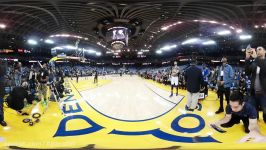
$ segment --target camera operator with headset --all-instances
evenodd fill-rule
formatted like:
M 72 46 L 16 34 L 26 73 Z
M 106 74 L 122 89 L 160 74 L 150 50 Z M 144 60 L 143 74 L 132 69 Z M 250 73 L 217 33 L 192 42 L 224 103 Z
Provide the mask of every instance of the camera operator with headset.
M 252 104 L 256 107 L 258 113 L 260 107 L 262 109 L 263 113 L 263 119 L 266 124 L 266 61 L 265 57 L 266 51 L 264 47 L 260 46 L 256 49 L 250 48 L 250 47 L 246 49 L 246 53 L 245 70 L 246 75 L 248 75 L 251 79 L 251 91 L 250 95 L 251 95 L 250 99 Z

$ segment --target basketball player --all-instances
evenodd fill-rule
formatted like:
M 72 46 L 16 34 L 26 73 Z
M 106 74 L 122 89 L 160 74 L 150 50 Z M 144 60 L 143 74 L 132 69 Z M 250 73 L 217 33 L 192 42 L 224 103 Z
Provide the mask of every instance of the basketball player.
M 99 85 L 98 84 L 98 72 L 99 71 L 95 70 L 94 83 L 95 84 Z
M 170 97 L 174 96 L 173 95 L 173 89 L 175 85 L 176 88 L 176 97 L 178 94 L 178 76 L 180 69 L 177 65 L 177 63 L 175 60 L 174 65 L 171 70 L 171 93 Z

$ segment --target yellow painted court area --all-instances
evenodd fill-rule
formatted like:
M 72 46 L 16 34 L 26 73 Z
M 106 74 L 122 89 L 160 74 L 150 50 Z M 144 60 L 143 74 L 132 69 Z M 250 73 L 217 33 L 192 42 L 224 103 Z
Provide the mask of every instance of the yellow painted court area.
M 215 93 L 210 91 L 208 96 L 205 100 L 201 101 L 202 109 L 191 112 L 185 111 L 186 97 L 170 111 L 157 118 L 144 121 L 122 121 L 103 115 L 93 108 L 86 102 L 87 98 L 79 93 L 85 90 L 91 90 L 103 87 L 114 81 L 107 79 L 99 79 L 98 86 L 94 84 L 92 79 L 87 80 L 81 80 L 77 84 L 75 80 L 69 80 L 72 91 L 71 95 L 66 95 L 64 103 L 65 107 L 64 111 L 66 115 L 62 115 L 57 102 L 50 102 L 47 111 L 40 117 L 40 122 L 31 126 L 27 123 L 21 121 L 28 116 L 19 116 L 16 112 L 8 108 L 4 108 L 6 121 L 9 125 L 6 127 L 0 127 L 0 145 L 1 149 L 8 149 L 12 146 L 16 146 L 22 148 L 36 149 L 63 148 L 79 148 L 93 145 L 95 149 L 158 149 L 162 148 L 185 149 L 265 149 L 266 143 L 251 143 L 237 144 L 238 140 L 245 135 L 244 131 L 242 127 L 242 123 L 226 129 L 227 133 L 219 133 L 208 126 L 209 123 L 221 118 L 225 114 L 215 115 L 219 103 Z M 149 80 L 143 80 L 143 82 L 151 83 L 156 87 L 170 92 L 170 86 L 166 86 Z M 199 142 L 196 137 L 209 137 L 220 142 Z M 263 135 L 266 135 L 266 126 L 261 119 L 259 123 Z M 180 95 L 186 96 L 186 91 L 178 89 Z M 120 111 L 119 106 L 112 111 Z M 42 113 L 41 105 L 37 108 Z M 203 120 L 198 119 L 194 116 L 200 116 Z M 180 127 L 184 129 L 176 129 L 176 127 Z M 179 117 L 179 122 L 175 120 Z M 184 140 L 187 142 L 179 142 Z

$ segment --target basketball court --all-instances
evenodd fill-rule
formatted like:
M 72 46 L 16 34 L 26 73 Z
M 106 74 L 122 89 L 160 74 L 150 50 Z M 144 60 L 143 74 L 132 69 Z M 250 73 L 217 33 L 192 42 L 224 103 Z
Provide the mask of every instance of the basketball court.
M 215 112 L 218 106 L 218 102 L 216 94 L 210 91 L 209 96 L 198 105 L 198 109 L 192 112 L 185 110 L 186 98 L 186 90 L 179 90 L 179 95 L 169 98 L 170 90 L 170 86 L 166 86 L 150 80 L 146 80 L 136 76 L 122 76 L 110 75 L 103 79 L 99 76 L 99 84 L 93 84 L 93 78 L 86 79 L 81 79 L 77 84 L 75 80 L 67 80 L 73 91 L 64 98 L 62 105 L 64 105 L 62 112 L 56 102 L 50 102 L 47 111 L 43 114 L 40 106 L 35 108 L 34 112 L 41 112 L 40 123 L 34 123 L 32 127 L 27 123 L 21 122 L 28 116 L 20 116 L 14 111 L 8 108 L 4 108 L 5 112 L 5 116 L 8 126 L 4 127 L 0 130 L 0 143 L 1 149 L 12 149 L 28 148 L 26 149 L 64 148 L 111 149 L 160 149 L 164 148 L 171 149 L 258 149 L 265 148 L 266 144 L 249 142 L 242 144 L 237 143 L 245 134 L 241 124 L 235 125 L 234 127 L 226 129 L 227 133 L 221 133 L 209 127 L 208 124 L 222 118 L 225 114 L 215 115 Z M 264 136 L 266 129 L 264 123 L 261 119 L 259 123 Z

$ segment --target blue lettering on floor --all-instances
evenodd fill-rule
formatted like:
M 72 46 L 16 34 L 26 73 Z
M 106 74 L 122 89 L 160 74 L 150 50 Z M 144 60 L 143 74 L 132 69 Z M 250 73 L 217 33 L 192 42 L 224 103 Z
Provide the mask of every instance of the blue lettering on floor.
M 54 137 L 63 136 L 74 136 L 88 134 L 96 132 L 102 129 L 103 127 L 99 125 L 87 117 L 83 115 L 72 115 L 74 116 L 69 116 L 65 118 L 60 122 L 59 127 L 57 131 L 54 136 Z M 66 131 L 66 123 L 71 120 L 75 120 L 74 119 L 84 120 L 85 121 L 90 125 L 91 125 L 91 127 L 77 130 L 72 130 Z
M 202 137 L 188 137 L 173 135 L 160 130 L 159 128 L 157 129 L 145 131 L 137 131 L 133 132 L 114 130 L 112 131 L 108 134 L 125 135 L 129 136 L 138 135 L 146 135 L 150 134 L 158 138 L 169 141 L 175 142 L 194 143 L 213 142 L 218 142 L 218 143 L 220 142 L 214 139 L 214 138 L 210 136 Z M 204 128 L 205 127 L 205 123 L 202 117 L 199 116 L 195 114 L 185 114 L 179 116 L 172 122 L 171 126 L 173 130 L 183 133 L 184 132 L 190 133 L 194 133 L 198 132 Z M 193 117 L 199 120 L 199 124 L 198 127 L 192 128 L 184 128 L 180 126 L 179 126 L 178 122 L 185 117 Z
M 96 132 L 104 128 L 87 117 L 83 115 L 72 115 L 64 118 L 60 123 L 56 133 L 55 133 L 54 137 L 75 136 L 89 134 Z M 193 143 L 214 142 L 220 142 L 210 136 L 202 137 L 187 137 L 175 135 L 170 134 L 163 131 L 159 128 L 156 129 L 144 131 L 121 131 L 114 129 L 108 134 L 123 135 L 130 136 L 151 135 L 160 139 L 175 142 Z M 181 133 L 195 133 L 199 132 L 205 127 L 205 123 L 204 119 L 200 116 L 195 114 L 182 114 L 173 120 L 171 124 L 171 128 L 175 131 Z M 66 126 L 67 122 L 74 119 L 83 120 L 87 122 L 92 127 L 76 130 L 70 130 L 66 131 Z M 187 117 L 191 117 L 196 119 L 199 121 L 199 125 L 197 127 L 193 128 L 186 128 L 182 127 L 179 125 L 179 121 Z M 70 102 L 77 101 L 75 104 L 76 104 L 77 109 L 74 110 L 72 105 L 69 105 L 69 109 L 68 111 L 64 108 L 63 110 L 65 114 L 69 113 L 73 113 L 82 112 L 82 110 L 76 99 L 70 99 L 74 96 L 73 95 L 69 95 L 69 97 L 63 102 Z M 202 106 L 200 104 L 199 109 L 201 110 Z

